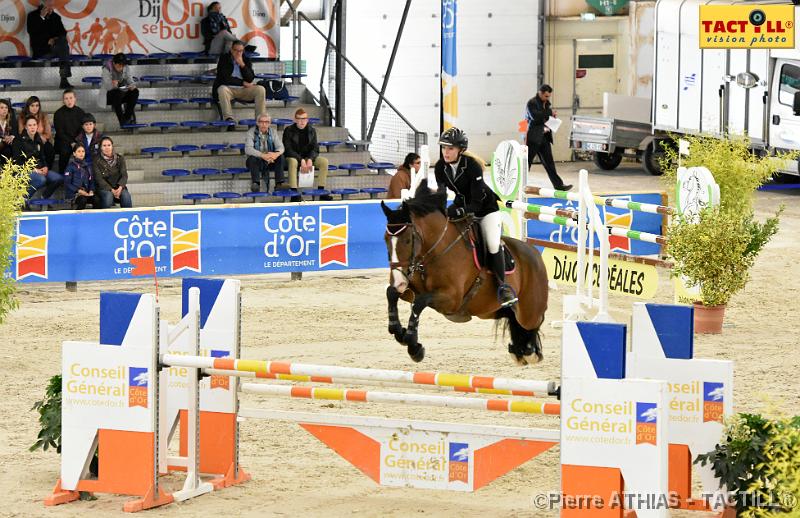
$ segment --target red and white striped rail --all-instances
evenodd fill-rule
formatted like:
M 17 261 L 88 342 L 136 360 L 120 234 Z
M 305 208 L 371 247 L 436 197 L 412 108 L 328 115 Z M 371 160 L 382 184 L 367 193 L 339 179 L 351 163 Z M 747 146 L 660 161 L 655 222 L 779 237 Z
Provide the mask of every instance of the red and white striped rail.
M 555 394 L 556 383 L 552 381 L 526 380 L 432 372 L 421 372 L 318 365 L 286 362 L 206 357 L 169 354 L 162 354 L 161 363 L 168 366 L 208 369 L 217 369 L 229 371 L 321 377 L 342 378 L 354 380 L 408 383 L 422 385 L 431 385 L 480 389 L 494 389 L 508 391 L 524 391 L 538 393 Z

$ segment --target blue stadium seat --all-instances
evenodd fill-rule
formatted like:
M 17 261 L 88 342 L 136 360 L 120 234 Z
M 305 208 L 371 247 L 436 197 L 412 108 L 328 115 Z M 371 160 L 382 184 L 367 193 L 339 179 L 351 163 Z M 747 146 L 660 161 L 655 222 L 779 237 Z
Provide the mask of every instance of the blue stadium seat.
M 321 123 L 321 119 L 316 117 L 309 117 L 308 122 L 309 120 L 309 124 L 315 125 Z
M 335 171 L 339 169 L 338 166 L 331 164 L 329 164 L 328 167 L 328 171 Z
M 285 79 L 290 79 L 306 77 L 307 75 L 308 74 L 300 73 L 285 73 L 280 76 Z
M 293 119 L 283 118 L 273 118 L 271 123 L 277 126 L 279 130 L 286 126 L 288 126 L 294 123 Z
M 191 103 L 196 103 L 198 104 L 200 108 L 204 108 L 207 104 L 209 105 L 213 103 L 213 98 L 207 97 L 195 97 L 189 99 L 190 104 Z
M 366 169 L 365 164 L 361 163 L 344 163 L 338 165 L 338 170 L 347 170 L 349 175 L 353 175 L 357 171 Z
M 282 190 L 277 190 L 272 193 L 273 196 L 282 198 L 285 203 L 286 198 L 290 198 L 300 196 L 299 192 L 289 189 L 280 189 Z
M 171 150 L 177 152 L 181 152 L 182 156 L 187 157 L 190 152 L 199 150 L 199 146 L 190 144 L 180 144 L 172 146 Z
M 97 54 L 92 54 L 93 59 L 97 59 L 105 61 L 110 59 L 113 58 L 113 54 L 101 53 Z
M 191 200 L 193 205 L 200 203 L 202 200 L 211 198 L 211 195 L 204 193 L 187 193 L 182 196 L 182 198 L 187 200 Z
M 220 128 L 220 130 L 224 130 L 228 128 L 236 127 L 236 123 L 232 121 L 219 120 L 217 121 L 213 121 L 208 124 L 213 127 Z
M 330 196 L 331 191 L 324 189 L 307 189 L 302 191 L 302 195 L 311 196 L 312 200 L 316 200 L 319 196 Z
M 2 86 L 3 90 L 5 90 L 9 87 L 12 86 L 17 86 L 22 84 L 20 80 L 14 79 L 0 79 L 0 86 Z
M 226 174 L 231 174 L 234 179 L 236 175 L 239 174 L 249 173 L 249 169 L 248 169 L 244 167 L 232 167 L 228 168 L 224 168 L 222 172 Z
M 321 146 L 325 146 L 328 152 L 331 152 L 332 148 L 342 144 L 344 142 L 342 141 L 335 140 L 332 140 L 328 141 L 321 141 L 317 143 Z
M 40 199 L 32 200 L 28 202 L 29 206 L 38 206 L 40 211 L 47 211 L 51 207 L 62 203 L 58 200 L 49 198 L 42 198 Z
M 242 126 L 247 126 L 248 128 L 252 127 L 256 125 L 256 120 L 251 118 L 249 119 L 242 119 L 238 121 L 238 124 Z
M 203 56 L 203 52 L 180 52 L 179 55 L 181 58 L 188 59 L 193 59 L 198 58 Z
M 201 145 L 201 149 L 211 151 L 212 155 L 217 155 L 221 151 L 228 148 L 227 144 L 216 144 L 210 143 Z
M 262 73 L 258 74 L 255 74 L 256 78 L 263 80 L 278 79 L 281 77 L 279 74 L 269 73 Z
M 70 61 L 76 63 L 88 61 L 91 59 L 89 57 L 83 54 L 71 54 L 70 57 Z
M 152 87 L 155 83 L 162 82 L 167 80 L 166 76 L 160 75 L 144 75 L 139 77 L 140 81 L 147 82 Z
M 140 98 L 137 100 L 137 104 L 141 106 L 141 110 L 145 109 L 149 106 L 156 104 L 158 104 L 158 100 L 144 98 Z
M 150 123 L 151 127 L 159 128 L 162 132 L 166 132 L 169 128 L 173 128 L 179 125 L 175 122 L 165 121 L 159 121 Z
M 340 195 L 344 201 L 348 196 L 357 194 L 360 192 L 358 189 L 350 188 L 344 188 L 340 189 L 335 189 L 331 190 L 332 194 Z
M 89 84 L 93 86 L 94 87 L 99 87 L 102 81 L 102 78 L 97 76 L 87 76 L 82 79 L 81 82 Z
M 188 103 L 187 99 L 177 98 L 165 98 L 167 99 L 162 99 L 158 102 L 161 104 L 165 104 L 169 105 L 170 109 L 172 109 L 176 106 Z
M 241 194 L 232 192 L 218 192 L 214 193 L 213 197 L 218 199 L 222 199 L 224 204 L 229 200 L 234 199 L 238 199 L 242 197 Z
M 191 121 L 184 121 L 180 122 L 180 126 L 189 128 L 192 130 L 203 128 L 209 124 L 207 122 L 203 121 L 189 120 Z
M 372 142 L 365 140 L 349 140 L 344 142 L 345 145 L 353 147 L 357 151 L 367 151 L 368 147 Z
M 150 154 L 152 158 L 158 158 L 159 153 L 164 153 L 169 152 L 169 148 L 160 146 L 155 146 L 151 147 L 145 147 L 140 150 L 144 154 Z
M 165 60 L 173 58 L 175 55 L 171 53 L 161 52 L 163 53 L 151 53 L 146 56 L 150 59 Z
M 368 188 L 362 188 L 361 191 L 363 193 L 369 194 L 371 198 L 375 199 L 374 198 L 378 197 L 379 194 L 388 192 L 386 188 L 378 187 L 372 187 Z
M 245 144 L 243 143 L 234 143 L 227 146 L 231 149 L 235 149 L 240 151 L 240 154 L 244 154 Z
M 284 107 L 287 107 L 292 104 L 299 100 L 299 96 L 292 96 L 290 95 L 283 99 L 284 105 Z
M 389 169 L 395 169 L 396 167 L 394 163 L 388 162 L 374 162 L 367 164 L 367 167 L 372 170 L 377 170 L 381 174 L 385 173 Z
M 15 63 L 18 68 L 23 63 L 31 62 L 32 58 L 27 56 L 16 55 L 6 56 L 5 60 L 10 63 Z
M 136 133 L 139 129 L 147 128 L 149 124 L 143 123 L 129 123 L 121 126 L 122 129 L 128 130 L 132 133 Z
M 167 169 L 162 171 L 162 175 L 167 177 L 171 177 L 174 182 L 179 177 L 183 177 L 188 176 L 192 173 L 188 170 L 184 169 Z
M 265 192 L 248 192 L 242 194 L 242 197 L 246 197 L 251 198 L 254 203 L 255 203 L 258 198 L 262 198 L 269 197 L 271 193 Z
M 16 102 L 12 103 L 12 108 L 17 109 L 24 109 L 24 108 L 26 104 L 25 102 Z
M 138 60 L 143 59 L 147 57 L 145 54 L 135 53 L 127 53 L 126 56 L 129 62 L 134 63 Z
M 175 81 L 180 83 L 193 81 L 196 79 L 195 76 L 179 74 L 174 74 L 176 75 L 170 75 L 169 78 L 170 81 Z
M 214 168 L 198 168 L 193 170 L 193 174 L 196 175 L 202 176 L 202 179 L 205 180 L 207 176 L 212 176 L 221 174 L 221 170 Z
M 216 79 L 216 74 L 204 73 L 197 77 L 199 79 L 204 82 L 212 82 Z

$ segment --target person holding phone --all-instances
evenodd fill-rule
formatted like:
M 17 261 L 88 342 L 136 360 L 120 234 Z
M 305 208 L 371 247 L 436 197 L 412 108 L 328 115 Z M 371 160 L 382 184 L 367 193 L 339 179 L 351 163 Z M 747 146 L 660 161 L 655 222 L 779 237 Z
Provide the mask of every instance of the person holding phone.
M 105 101 L 105 105 L 112 106 L 121 127 L 127 124 L 136 123 L 135 111 L 136 103 L 139 97 L 139 91 L 131 75 L 125 54 L 117 53 L 102 66 L 102 79 L 99 100 L 101 104 Z

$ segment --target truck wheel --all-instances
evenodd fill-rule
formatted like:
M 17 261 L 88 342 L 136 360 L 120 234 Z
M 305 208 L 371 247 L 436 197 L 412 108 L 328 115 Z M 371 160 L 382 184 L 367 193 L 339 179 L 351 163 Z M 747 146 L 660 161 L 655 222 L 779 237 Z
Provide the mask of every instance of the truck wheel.
M 654 139 L 647 146 L 644 151 L 642 158 L 644 169 L 650 174 L 656 176 L 661 176 L 664 172 L 661 167 L 659 160 L 663 158 L 665 154 L 663 147 L 661 146 L 662 140 Z
M 622 150 L 617 150 L 613 153 L 596 152 L 593 157 L 594 163 L 603 170 L 613 170 L 619 166 L 623 157 Z

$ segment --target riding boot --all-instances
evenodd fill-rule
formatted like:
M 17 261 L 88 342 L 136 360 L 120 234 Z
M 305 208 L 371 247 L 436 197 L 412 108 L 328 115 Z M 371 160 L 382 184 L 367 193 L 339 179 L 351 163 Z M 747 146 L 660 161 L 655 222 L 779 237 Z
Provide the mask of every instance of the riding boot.
M 505 283 L 505 269 L 504 254 L 502 249 L 497 253 L 493 254 L 489 252 L 490 266 L 498 281 L 498 301 L 502 307 L 507 307 L 511 306 L 517 302 L 518 298 L 512 287 L 509 284 Z

